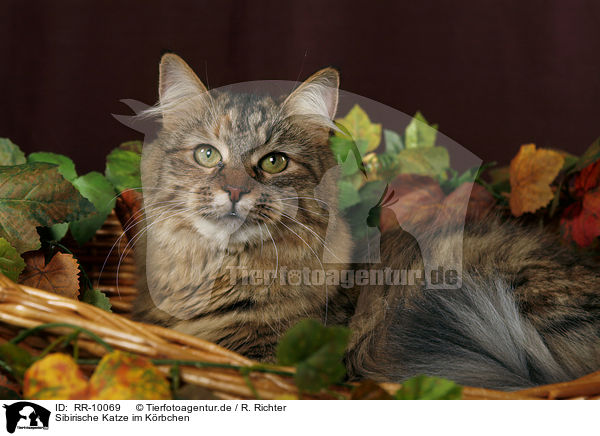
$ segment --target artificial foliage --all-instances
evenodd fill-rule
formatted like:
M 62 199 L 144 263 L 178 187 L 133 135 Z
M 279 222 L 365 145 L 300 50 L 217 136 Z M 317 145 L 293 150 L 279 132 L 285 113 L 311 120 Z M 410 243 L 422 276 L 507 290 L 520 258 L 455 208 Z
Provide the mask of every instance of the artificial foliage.
M 377 228 L 383 232 L 393 227 L 420 224 L 437 226 L 482 220 L 491 212 L 508 219 L 544 226 L 548 232 L 561 232 L 563 243 L 583 252 L 596 253 L 600 231 L 600 140 L 596 140 L 582 156 L 531 144 L 522 145 L 508 167 L 489 163 L 460 172 L 454 169 L 451 155 L 439 142 L 438 126 L 430 123 L 418 112 L 402 131 L 394 131 L 374 120 L 356 104 L 345 116 L 338 119 L 329 144 L 341 167 L 338 203 L 356 238 L 364 237 L 368 228 Z M 77 244 L 86 244 L 100 228 L 115 206 L 131 221 L 141 213 L 141 184 L 140 167 L 142 144 L 138 141 L 125 142 L 108 154 L 104 174 L 95 172 L 79 175 L 72 160 L 66 156 L 48 152 L 25 153 L 9 139 L 0 138 L 0 271 L 13 281 L 86 302 L 110 312 L 110 301 L 103 292 L 96 288 L 63 240 L 69 232 Z M 99 337 L 78 326 L 63 324 L 72 331 L 52 342 L 36 357 L 20 344 L 23 339 L 56 325 L 49 324 L 26 330 L 0 347 L 0 397 L 7 399 L 160 399 L 177 398 L 179 366 L 211 367 L 207 362 L 152 360 L 114 350 Z M 292 398 L 302 398 L 303 393 L 328 392 L 331 386 L 347 383 L 343 360 L 350 334 L 346 327 L 324 326 L 313 320 L 304 320 L 284 334 L 277 348 L 277 364 L 290 368 L 300 394 Z M 423 375 L 405 381 L 396 393 L 388 392 L 367 379 L 353 386 L 352 399 L 459 399 L 462 388 L 450 381 Z M 77 340 L 82 335 L 106 348 L 107 353 L 101 361 L 80 359 Z M 255 393 L 249 374 L 256 371 L 286 374 L 279 366 L 257 364 L 246 367 L 224 365 L 244 376 L 251 390 Z M 171 369 L 168 380 L 156 365 L 169 365 Z M 94 368 L 90 377 L 83 374 L 82 366 Z

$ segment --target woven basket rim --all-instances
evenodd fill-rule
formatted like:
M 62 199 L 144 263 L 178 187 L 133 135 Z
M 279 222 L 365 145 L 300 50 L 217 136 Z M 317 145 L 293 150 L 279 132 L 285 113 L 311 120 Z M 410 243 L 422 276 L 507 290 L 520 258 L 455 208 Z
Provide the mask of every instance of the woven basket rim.
M 100 288 L 112 296 L 113 307 L 123 313 L 111 313 L 78 300 L 66 298 L 46 291 L 15 283 L 0 273 L 0 323 L 8 327 L 8 331 L 0 331 L 0 342 L 9 340 L 8 333 L 15 335 L 15 329 L 34 327 L 43 324 L 60 322 L 79 326 L 96 334 L 115 349 L 132 352 L 152 359 L 168 359 L 185 360 L 249 367 L 259 363 L 215 344 L 174 330 L 154 325 L 133 321 L 126 316 L 137 290 L 131 276 L 135 275 L 135 265 L 130 252 L 126 260 L 126 268 L 110 271 L 111 280 L 120 281 L 124 276 L 128 284 L 124 286 L 101 285 Z M 248 379 L 238 370 L 227 368 L 200 368 L 180 365 L 180 377 L 183 382 L 209 389 L 219 398 L 255 399 L 257 394 L 262 399 L 273 399 L 299 395 L 298 390 L 293 380 L 294 368 L 272 366 L 275 371 L 284 372 L 288 375 L 259 372 L 251 372 Z M 506 392 L 474 387 L 463 387 L 463 399 L 536 399 L 589 398 L 600 399 L 600 371 L 572 381 L 512 392 Z M 104 225 L 88 245 L 90 252 L 86 256 L 92 262 L 96 262 L 98 258 L 105 259 L 114 239 L 121 238 L 123 234 L 131 235 L 122 229 L 131 230 L 125 223 L 130 223 L 133 215 L 119 196 L 118 207 L 108 216 Z M 352 398 L 352 388 L 358 383 L 349 383 L 339 386 L 334 386 L 327 392 L 309 395 L 303 393 L 302 398 Z M 108 351 L 95 341 L 79 337 L 79 347 L 93 356 L 100 357 Z M 392 395 L 402 386 L 394 383 L 379 383 L 380 387 Z M 64 328 L 54 328 L 44 332 L 52 339 L 66 332 Z M 162 365 L 158 367 L 168 376 L 170 367 Z M 121 256 L 118 261 L 121 266 L 124 260 Z
M 28 328 L 51 322 L 65 322 L 85 328 L 97 334 L 115 349 L 132 352 L 153 359 L 170 359 L 189 360 L 245 366 L 251 366 L 258 363 L 213 343 L 163 327 L 133 321 L 121 315 L 108 312 L 83 302 L 64 297 L 42 290 L 15 283 L 0 273 L 0 322 L 15 327 Z M 571 398 L 600 398 L 600 371 L 573 381 L 549 385 L 513 392 L 507 392 L 463 386 L 463 399 L 548 399 Z M 180 378 L 185 382 L 206 388 L 221 398 L 254 399 L 255 395 L 240 372 L 227 369 L 180 366 Z M 254 372 L 249 374 L 254 388 L 261 399 L 274 399 L 299 394 L 291 376 Z M 81 338 L 79 347 L 99 357 L 106 353 L 105 349 L 94 342 Z M 332 392 L 343 398 L 350 398 L 352 388 L 347 386 L 334 386 Z M 381 387 L 389 393 L 395 393 L 402 385 L 391 383 L 380 383 Z M 332 398 L 331 394 L 302 395 L 311 399 Z M 55 328 L 48 331 L 54 335 L 64 334 L 65 329 Z M 286 367 L 275 368 L 293 374 L 294 369 Z M 168 374 L 169 367 L 159 366 L 164 373 Z

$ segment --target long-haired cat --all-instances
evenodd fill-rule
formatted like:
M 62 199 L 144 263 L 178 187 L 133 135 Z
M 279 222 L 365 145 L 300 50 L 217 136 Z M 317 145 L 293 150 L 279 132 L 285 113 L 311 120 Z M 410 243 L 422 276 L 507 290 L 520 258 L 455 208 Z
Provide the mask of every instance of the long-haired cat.
M 338 73 L 331 68 L 318 71 L 288 96 L 279 100 L 267 96 L 208 91 L 186 63 L 174 54 L 166 54 L 160 64 L 159 104 L 148 112 L 161 117 L 163 125 L 156 139 L 143 147 L 142 170 L 146 234 L 136 249 L 141 280 L 134 317 L 199 336 L 259 360 L 270 360 L 281 333 L 303 318 L 315 318 L 331 324 L 347 324 L 353 332 L 346 359 L 350 377 L 397 381 L 421 373 L 446 377 L 467 385 L 511 389 L 572 379 L 600 368 L 600 269 L 564 248 L 550 234 L 499 221 L 492 216 L 475 225 L 429 232 L 427 243 L 439 264 L 459 254 L 463 258 L 460 289 L 434 290 L 422 284 L 355 286 L 349 289 L 325 283 L 292 286 L 291 271 L 360 268 L 349 264 L 353 249 L 349 229 L 337 207 L 337 162 L 328 144 L 338 101 Z M 384 265 L 396 269 L 425 270 L 419 244 L 408 233 L 398 229 L 382 235 L 381 258 Z M 274 271 L 272 280 L 253 281 L 246 271 Z M 283 274 L 287 282 L 276 279 Z

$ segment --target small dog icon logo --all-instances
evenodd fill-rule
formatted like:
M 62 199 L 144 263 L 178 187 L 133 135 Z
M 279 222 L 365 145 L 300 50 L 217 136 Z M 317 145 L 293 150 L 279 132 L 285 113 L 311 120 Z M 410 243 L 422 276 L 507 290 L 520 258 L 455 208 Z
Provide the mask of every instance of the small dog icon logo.
M 23 401 L 4 406 L 6 415 L 6 428 L 9 433 L 13 434 L 16 428 L 23 429 L 47 429 L 49 424 L 49 420 L 51 412 L 43 407 L 31 402 Z

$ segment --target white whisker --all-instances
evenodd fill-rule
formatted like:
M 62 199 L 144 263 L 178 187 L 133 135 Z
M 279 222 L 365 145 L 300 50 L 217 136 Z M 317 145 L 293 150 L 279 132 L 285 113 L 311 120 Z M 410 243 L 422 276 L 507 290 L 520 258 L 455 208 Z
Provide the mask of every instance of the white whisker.
M 271 282 L 268 286 L 269 288 L 271 285 L 275 280 L 277 276 L 279 263 L 279 259 L 277 246 L 273 237 L 265 222 L 265 228 L 267 231 L 273 243 L 274 248 L 276 256 L 276 265 L 274 277 Z
M 313 234 L 321 243 L 325 249 L 331 253 L 336 259 L 340 261 L 340 263 L 344 263 L 327 245 L 324 239 L 317 233 L 312 229 L 306 225 L 300 222 L 294 218 L 281 211 L 266 206 L 264 207 L 274 212 L 278 213 L 294 222 L 299 225 L 303 227 Z
M 319 263 L 324 274 L 325 274 L 325 270 L 323 265 L 317 254 L 314 250 L 301 236 L 288 226 L 284 223 L 280 221 L 279 223 L 285 227 L 300 239 L 312 252 Z M 328 324 L 327 323 L 328 309 L 328 288 L 325 280 L 325 308 L 324 325 Z
M 295 197 L 287 197 L 279 199 L 280 200 L 290 200 L 305 199 L 317 201 L 324 204 L 328 207 L 330 208 L 330 205 L 326 202 L 317 198 L 309 197 L 301 197 L 297 196 Z
M 128 225 L 126 224 L 133 219 L 131 218 L 125 223 L 123 231 L 119 237 L 115 241 L 111 247 L 104 261 L 99 273 L 96 285 L 98 286 L 105 268 L 110 256 L 115 248 L 126 235 L 128 231 L 136 225 L 140 224 L 150 218 L 146 217 L 140 220 L 137 220 Z M 117 291 L 119 295 L 118 286 L 118 275 L 116 279 L 117 281 Z M 165 206 L 156 209 L 166 208 L 169 206 Z M 119 264 L 122 263 L 120 259 Z

